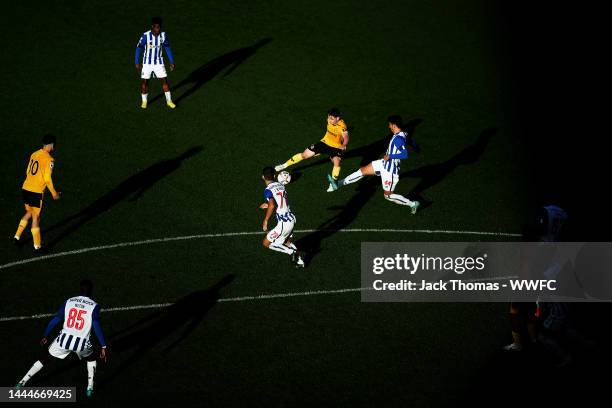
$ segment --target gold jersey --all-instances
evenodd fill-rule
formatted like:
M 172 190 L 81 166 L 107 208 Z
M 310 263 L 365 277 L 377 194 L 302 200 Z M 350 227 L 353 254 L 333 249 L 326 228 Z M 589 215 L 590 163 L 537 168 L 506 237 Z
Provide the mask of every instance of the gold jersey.
M 58 192 L 55 191 L 51 177 L 54 165 L 54 159 L 47 151 L 40 149 L 32 154 L 26 170 L 26 178 L 22 187 L 25 190 L 37 193 L 43 193 L 46 187 L 48 188 L 52 195 L 56 196 Z
M 332 147 L 337 148 L 341 148 L 343 141 L 343 133 L 347 131 L 347 127 L 343 119 L 340 119 L 336 125 L 327 124 L 327 130 L 324 136 L 321 140 L 326 144 Z

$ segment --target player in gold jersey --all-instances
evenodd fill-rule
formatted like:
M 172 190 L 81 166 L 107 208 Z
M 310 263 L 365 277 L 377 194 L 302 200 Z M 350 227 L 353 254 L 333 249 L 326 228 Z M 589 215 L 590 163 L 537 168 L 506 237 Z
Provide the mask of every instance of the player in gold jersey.
M 40 216 L 43 200 L 43 196 L 45 189 L 49 190 L 54 200 L 59 200 L 60 194 L 55 190 L 51 176 L 54 165 L 54 159 L 50 154 L 54 149 L 56 140 L 54 135 L 47 134 L 43 136 L 43 147 L 31 155 L 26 171 L 26 179 L 23 184 L 22 189 L 22 195 L 26 211 L 20 222 L 14 238 L 15 243 L 19 243 L 22 234 L 28 224 L 29 220 L 32 219 L 31 231 L 34 245 L 34 250 L 37 251 L 41 249 Z
M 349 141 L 349 135 L 346 124 L 340 115 L 340 111 L 336 108 L 332 108 L 328 111 L 327 120 L 327 131 L 323 138 L 318 142 L 311 145 L 301 153 L 297 153 L 284 163 L 276 166 L 275 171 L 281 171 L 294 164 L 322 153 L 328 155 L 333 164 L 332 175 L 333 179 L 337 180 L 340 175 L 342 154 L 345 151 Z M 333 191 L 331 183 L 327 191 Z

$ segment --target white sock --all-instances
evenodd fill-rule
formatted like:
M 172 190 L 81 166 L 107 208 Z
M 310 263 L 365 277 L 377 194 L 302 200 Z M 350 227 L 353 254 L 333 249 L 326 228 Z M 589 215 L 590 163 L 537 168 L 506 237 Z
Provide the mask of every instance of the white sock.
M 43 368 L 43 364 L 39 361 L 36 361 L 27 373 L 20 382 L 20 384 L 25 385 L 30 379 L 33 376 L 37 373 Z
M 338 185 L 341 186 L 346 184 L 350 184 L 355 182 L 358 181 L 364 177 L 360 169 L 352 173 L 343 179 L 338 181 Z
M 168 92 L 164 92 L 165 96 L 167 102 L 170 102 L 171 100 L 171 93 L 169 90 Z
M 290 244 L 286 245 L 293 249 L 297 251 L 297 247 L 292 243 L 288 243 Z
M 141 94 L 142 100 L 144 102 L 148 101 L 147 100 L 148 94 Z
M 401 195 L 397 194 L 392 194 L 390 195 L 385 195 L 385 199 L 400 205 L 411 206 L 415 203 L 411 201 L 405 197 Z
M 96 361 L 87 361 L 88 380 L 88 384 L 87 388 L 89 389 L 93 389 L 95 370 L 96 372 Z
M 284 245 L 283 244 L 271 243 L 269 246 L 270 249 L 275 251 L 284 253 L 290 255 L 292 255 L 295 251 L 295 250 Z

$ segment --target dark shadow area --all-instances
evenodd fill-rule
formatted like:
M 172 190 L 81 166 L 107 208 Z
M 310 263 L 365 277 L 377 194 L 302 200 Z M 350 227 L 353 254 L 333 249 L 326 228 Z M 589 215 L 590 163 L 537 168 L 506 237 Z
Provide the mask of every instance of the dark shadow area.
M 357 187 L 357 191 L 340 210 L 338 214 L 328 219 L 318 226 L 316 231 L 308 234 L 296 241 L 296 246 L 301 250 L 306 252 L 306 257 L 305 262 L 308 264 L 321 250 L 321 244 L 323 240 L 332 236 L 341 230 L 346 228 L 355 220 L 362 209 L 376 193 L 381 180 L 377 177 L 368 177 L 360 182 Z
M 86 223 L 99 216 L 124 200 L 133 201 L 137 200 L 149 189 L 156 183 L 164 178 L 178 169 L 184 161 L 198 154 L 203 150 L 202 146 L 195 146 L 176 157 L 158 162 L 128 178 L 110 191 L 76 214 L 72 215 L 45 229 L 43 233 L 46 234 L 54 230 L 68 226 L 60 234 L 54 237 L 46 244 L 46 248 L 49 249 L 68 236 L 79 229 Z
M 163 348 L 163 352 L 167 353 L 173 350 L 197 328 L 210 310 L 215 306 L 220 297 L 220 291 L 231 283 L 235 278 L 234 273 L 226 276 L 209 288 L 196 291 L 180 299 L 171 305 L 138 321 L 132 325 L 112 334 L 109 341 L 109 348 L 113 354 L 132 353 L 118 368 L 112 370 L 112 374 L 101 380 L 100 385 L 106 384 L 122 373 L 127 368 L 146 356 L 150 356 L 151 349 L 175 334 L 181 332 L 177 338 Z
M 227 77 L 247 59 L 257 52 L 260 48 L 271 42 L 272 38 L 265 38 L 250 46 L 240 48 L 217 57 L 194 70 L 175 86 L 171 87 L 171 91 L 174 93 L 183 88 L 188 88 L 179 96 L 174 98 L 174 102 L 178 103 L 190 96 L 205 84 L 210 81 L 218 75 L 224 70 L 226 70 L 222 77 Z M 150 103 L 162 98 L 163 94 L 159 94 L 152 99 Z
M 459 166 L 474 164 L 480 159 L 491 139 L 499 129 L 495 128 L 488 128 L 481 132 L 479 136 L 473 144 L 467 147 L 444 162 L 435 164 L 427 165 L 401 173 L 400 179 L 409 178 L 419 178 L 421 179 L 408 195 L 411 200 L 417 200 L 421 202 L 421 210 L 431 205 L 431 201 L 422 196 L 423 192 L 441 182 L 452 172 Z

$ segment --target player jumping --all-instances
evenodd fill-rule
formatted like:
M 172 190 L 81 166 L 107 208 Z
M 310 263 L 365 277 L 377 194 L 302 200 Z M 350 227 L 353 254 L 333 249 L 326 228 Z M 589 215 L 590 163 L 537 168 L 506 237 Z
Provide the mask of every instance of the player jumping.
M 136 70 L 142 73 L 141 92 L 142 100 L 141 109 L 147 109 L 148 83 L 152 73 L 161 80 L 163 90 L 165 95 L 167 106 L 173 109 L 177 106 L 172 101 L 168 83 L 166 78 L 167 76 L 163 58 L 163 50 L 166 51 L 170 64 L 170 71 L 174 70 L 175 66 L 173 56 L 167 34 L 161 30 L 162 20 L 160 17 L 153 17 L 152 20 L 151 30 L 143 33 L 136 47 L 135 56 L 135 62 Z M 140 54 L 144 49 L 144 53 L 141 66 L 140 59 Z
M 34 250 L 38 252 L 41 248 L 40 215 L 43 202 L 43 196 L 45 189 L 49 190 L 54 200 L 59 200 L 60 194 L 55 190 L 52 179 L 52 173 L 54 166 L 54 160 L 50 153 L 54 150 L 56 139 L 52 134 L 45 134 L 42 141 L 43 148 L 31 154 L 26 171 L 26 179 L 23 184 L 22 189 L 22 196 L 26 211 L 24 215 L 21 219 L 14 237 L 14 243 L 18 244 L 21 238 L 23 232 L 27 226 L 30 219 L 32 219 L 31 232 L 33 238 Z
M 277 224 L 266 236 L 263 241 L 264 247 L 290 255 L 292 261 L 296 267 L 305 267 L 302 253 L 300 253 L 295 245 L 291 242 L 292 232 L 295 225 L 296 217 L 291 211 L 287 199 L 287 194 L 284 185 L 275 180 L 275 170 L 271 167 L 265 167 L 262 172 L 262 178 L 266 186 L 264 193 L 264 198 L 265 202 L 258 207 L 267 211 L 262 226 L 263 231 L 268 231 L 268 222 L 274 213 L 276 213 Z
M 382 159 L 376 160 L 354 172 L 342 180 L 336 181 L 331 174 L 327 176 L 334 191 L 344 185 L 353 183 L 361 179 L 365 176 L 380 176 L 383 187 L 385 199 L 397 204 L 411 207 L 411 213 L 415 214 L 420 204 L 418 201 L 412 201 L 401 195 L 393 193 L 399 180 L 400 165 L 400 161 L 408 157 L 408 151 L 406 147 L 406 139 L 407 135 L 402 130 L 402 118 L 396 114 L 388 117 L 388 126 L 393 134 L 386 152 Z
M 318 142 L 311 145 L 301 153 L 297 153 L 284 163 L 276 166 L 274 170 L 278 172 L 288 167 L 301 161 L 322 153 L 328 155 L 333 164 L 332 175 L 333 179 L 337 180 L 340 175 L 342 155 L 346 149 L 349 141 L 349 135 L 346 124 L 340 115 L 340 111 L 336 108 L 332 108 L 328 111 L 327 118 L 327 131 L 323 138 Z M 331 183 L 327 191 L 334 191 Z
M 62 360 L 71 353 L 75 353 L 79 359 L 87 358 L 88 383 L 85 394 L 89 397 L 93 396 L 94 382 L 94 377 L 96 369 L 96 356 L 93 351 L 93 347 L 90 341 L 90 335 L 92 327 L 101 346 L 100 358 L 103 362 L 107 361 L 108 353 L 102 329 L 99 320 L 100 307 L 91 297 L 93 286 L 92 282 L 84 279 L 80 284 L 80 295 L 66 300 L 60 307 L 57 313 L 49 323 L 40 342 L 40 346 L 46 346 L 48 342 L 48 336 L 57 324 L 63 321 L 63 327 L 48 349 L 48 354 L 36 361 L 21 381 L 17 384 L 16 388 L 24 387 L 31 378 L 43 368 L 43 363 L 47 363 L 51 356 Z

